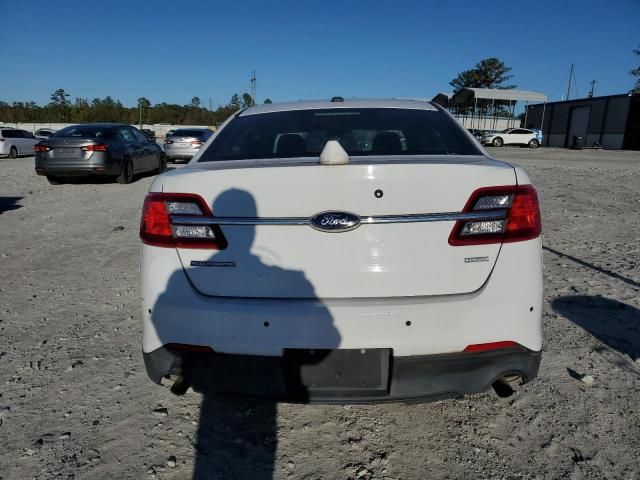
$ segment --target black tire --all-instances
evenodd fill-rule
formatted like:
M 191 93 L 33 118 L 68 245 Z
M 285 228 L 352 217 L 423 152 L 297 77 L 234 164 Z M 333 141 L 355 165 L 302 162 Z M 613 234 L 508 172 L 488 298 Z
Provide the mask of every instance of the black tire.
M 168 164 L 169 163 L 174 163 L 174 159 L 169 157 L 165 157 Z
M 123 184 L 128 184 L 132 183 L 134 175 L 133 174 L 133 164 L 130 158 L 125 157 L 122 164 L 121 171 L 120 175 L 116 179 L 118 183 Z
M 14 146 L 12 146 L 9 154 L 10 158 L 14 159 L 18 157 L 18 151 L 16 147 Z
M 156 171 L 157 175 L 163 172 L 167 169 L 167 159 L 165 155 L 161 154 L 159 158 L 159 166 L 157 170 Z
M 60 185 L 64 183 L 62 179 L 59 177 L 58 177 L 47 175 L 46 177 L 49 184 L 54 185 Z
M 498 147 L 502 147 L 504 144 L 504 142 L 502 138 L 501 137 L 497 137 L 493 139 L 492 144 L 493 146 Z
M 528 144 L 529 148 L 535 149 L 539 147 L 539 141 L 536 139 L 531 139 Z

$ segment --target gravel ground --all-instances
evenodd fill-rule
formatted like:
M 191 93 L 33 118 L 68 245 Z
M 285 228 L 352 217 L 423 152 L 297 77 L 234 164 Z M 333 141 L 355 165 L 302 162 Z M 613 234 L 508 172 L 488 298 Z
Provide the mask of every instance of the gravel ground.
M 510 159 L 526 167 L 540 191 L 543 203 L 545 260 L 544 353 L 539 377 L 505 400 L 491 392 L 466 398 L 419 405 L 341 406 L 307 406 L 206 398 L 192 392 L 180 398 L 146 379 L 140 349 L 141 328 L 138 318 L 138 226 L 141 203 L 153 177 L 143 178 L 128 186 L 109 183 L 77 184 L 54 187 L 33 173 L 33 158 L 0 159 L 0 479 L 53 478 L 185 478 L 318 479 L 571 478 L 640 478 L 640 218 L 640 152 L 619 152 L 505 148 L 490 150 L 496 157 Z

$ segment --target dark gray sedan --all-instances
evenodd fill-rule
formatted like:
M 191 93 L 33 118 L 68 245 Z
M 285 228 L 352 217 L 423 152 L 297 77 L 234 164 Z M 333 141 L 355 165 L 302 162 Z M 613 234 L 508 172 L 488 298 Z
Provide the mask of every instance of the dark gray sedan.
M 71 126 L 58 131 L 48 139 L 40 142 L 34 146 L 35 154 L 35 170 L 38 175 L 45 175 L 51 184 L 61 184 L 67 177 L 90 176 L 97 175 L 114 177 L 119 183 L 126 184 L 133 182 L 134 175 L 147 172 L 163 172 L 166 168 L 166 157 L 158 144 L 148 140 L 144 134 L 130 125 L 103 123 L 101 124 L 84 124 Z

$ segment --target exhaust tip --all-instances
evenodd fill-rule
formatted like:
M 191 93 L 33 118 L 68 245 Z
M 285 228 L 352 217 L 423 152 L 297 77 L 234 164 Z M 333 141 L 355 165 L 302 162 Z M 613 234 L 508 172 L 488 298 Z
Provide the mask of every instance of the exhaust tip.
M 491 385 L 497 395 L 501 398 L 508 398 L 512 396 L 515 392 L 515 391 L 510 384 L 520 381 L 522 382 L 522 377 L 518 375 L 506 375 L 499 378 Z
M 186 393 L 190 386 L 189 382 L 188 382 L 182 377 L 178 377 L 170 388 L 171 393 L 177 396 L 182 396 Z

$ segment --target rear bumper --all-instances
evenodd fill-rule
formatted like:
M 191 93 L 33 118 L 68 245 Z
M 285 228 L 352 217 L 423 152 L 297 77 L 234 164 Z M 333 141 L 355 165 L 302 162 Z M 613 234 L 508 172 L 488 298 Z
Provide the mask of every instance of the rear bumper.
M 82 176 L 95 175 L 103 175 L 116 176 L 120 174 L 121 166 L 121 161 L 114 159 L 99 159 L 96 161 L 88 162 L 58 160 L 42 160 L 36 157 L 35 170 L 38 175 Z
M 225 393 L 264 397 L 276 400 L 310 403 L 374 403 L 394 401 L 430 401 L 457 397 L 486 391 L 499 378 L 506 375 L 519 375 L 526 383 L 536 376 L 539 368 L 541 353 L 521 347 L 478 353 L 460 353 L 389 358 L 388 370 L 384 370 L 386 384 L 379 388 L 316 388 L 301 381 L 302 375 L 292 372 L 284 357 L 242 355 L 180 351 L 165 346 L 143 355 L 147 373 L 154 382 L 158 383 L 167 375 L 183 376 L 195 390 L 206 394 Z M 345 376 L 355 377 L 364 372 L 352 371 L 351 362 L 328 362 L 325 367 L 322 361 L 313 366 L 323 379 Z
M 168 148 L 165 144 L 164 149 L 165 154 L 168 159 L 186 159 L 186 160 L 190 159 L 198 153 L 201 149 L 181 148 Z

